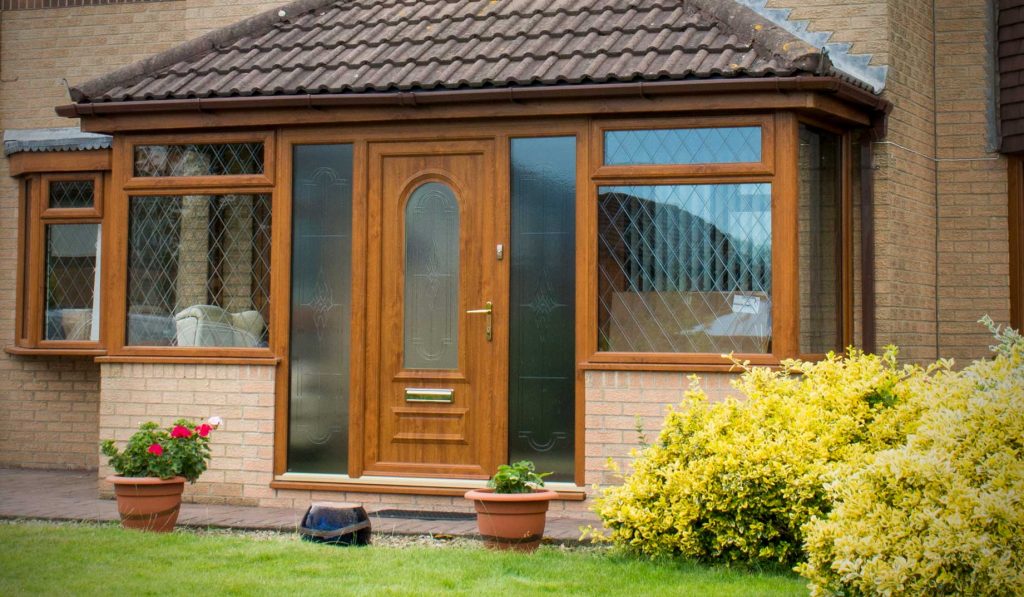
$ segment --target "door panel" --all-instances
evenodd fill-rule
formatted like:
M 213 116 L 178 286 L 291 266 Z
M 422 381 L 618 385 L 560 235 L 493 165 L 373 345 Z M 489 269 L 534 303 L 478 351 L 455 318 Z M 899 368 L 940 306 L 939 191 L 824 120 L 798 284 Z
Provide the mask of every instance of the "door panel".
M 486 333 L 507 328 L 507 272 L 494 254 L 499 234 L 506 229 L 506 210 L 495 209 L 493 143 L 479 140 L 442 143 L 382 143 L 369 146 L 370 191 L 371 219 L 380 222 L 380 243 L 371 243 L 370 267 L 379 267 L 380 303 L 371 313 L 370 330 L 374 331 L 376 359 L 368 358 L 368 379 L 376 381 L 368 387 L 363 474 L 487 478 L 504 458 L 507 433 L 507 333 Z M 482 312 L 489 302 L 492 313 Z

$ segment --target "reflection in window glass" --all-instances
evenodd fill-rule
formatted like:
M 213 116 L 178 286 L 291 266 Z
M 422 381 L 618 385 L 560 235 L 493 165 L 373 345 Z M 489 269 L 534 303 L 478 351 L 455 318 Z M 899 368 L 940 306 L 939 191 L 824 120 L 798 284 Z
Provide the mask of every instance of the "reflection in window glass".
M 92 180 L 81 180 L 77 181 L 50 181 L 49 186 L 48 208 L 91 208 L 94 204 L 94 184 Z
M 411 195 L 406 207 L 405 237 L 405 261 L 404 368 L 411 369 L 452 370 L 458 368 L 459 266 L 460 248 L 459 205 L 453 192 L 446 184 L 430 182 L 419 186 Z
M 265 347 L 268 339 L 270 267 L 271 205 L 270 195 L 220 195 L 216 196 L 162 196 L 130 198 L 129 229 L 127 345 L 151 346 L 230 347 Z
M 604 161 L 606 165 L 670 165 L 761 162 L 761 127 L 747 127 L 688 128 L 684 129 L 653 129 L 606 131 L 604 138 Z
M 44 340 L 87 341 L 99 341 L 98 291 L 99 287 L 100 224 L 63 224 L 46 226 L 46 279 L 45 283 L 46 303 L 44 333 Z
M 771 348 L 771 185 L 753 184 L 627 186 L 599 188 L 598 208 L 599 351 L 690 353 L 769 353 Z
M 841 203 L 842 182 L 841 175 L 841 136 L 801 125 L 800 130 L 799 164 L 800 184 L 799 196 L 800 312 L 800 348 L 804 354 L 818 354 L 842 348 L 841 293 Z
M 264 170 L 264 145 L 260 143 L 229 143 L 224 144 L 150 145 L 139 145 L 134 148 L 134 175 L 138 177 L 213 176 L 222 175 L 249 175 L 262 174 Z

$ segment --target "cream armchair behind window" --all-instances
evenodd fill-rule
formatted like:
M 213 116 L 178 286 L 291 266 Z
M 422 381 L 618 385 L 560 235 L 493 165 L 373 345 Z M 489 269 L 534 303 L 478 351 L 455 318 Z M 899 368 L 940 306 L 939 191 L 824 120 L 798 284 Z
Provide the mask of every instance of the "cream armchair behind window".
M 175 315 L 178 346 L 235 347 L 255 347 L 260 346 L 265 328 L 265 322 L 260 313 L 254 310 L 232 313 L 213 305 L 193 305 Z

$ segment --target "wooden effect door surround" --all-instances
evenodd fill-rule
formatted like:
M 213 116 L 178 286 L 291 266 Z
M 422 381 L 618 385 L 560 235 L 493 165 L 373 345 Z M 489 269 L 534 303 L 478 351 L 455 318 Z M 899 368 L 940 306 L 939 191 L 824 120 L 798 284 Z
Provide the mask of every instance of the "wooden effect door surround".
M 507 225 L 507 216 L 495 206 L 494 142 L 488 141 L 378 143 L 369 145 L 369 257 L 371 290 L 368 317 L 369 345 L 363 475 L 462 478 L 487 478 L 504 458 L 507 429 L 507 274 L 495 250 Z

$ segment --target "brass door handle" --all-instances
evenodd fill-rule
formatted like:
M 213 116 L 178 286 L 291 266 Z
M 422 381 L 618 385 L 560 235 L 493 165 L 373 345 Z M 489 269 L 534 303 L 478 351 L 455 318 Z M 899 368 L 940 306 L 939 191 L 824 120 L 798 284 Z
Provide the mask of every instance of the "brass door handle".
M 493 310 L 493 304 L 491 301 L 487 301 L 484 308 L 480 309 L 473 309 L 465 311 L 468 314 L 481 314 L 486 315 L 486 319 L 485 336 L 487 341 L 491 341 L 493 336 L 492 330 Z

